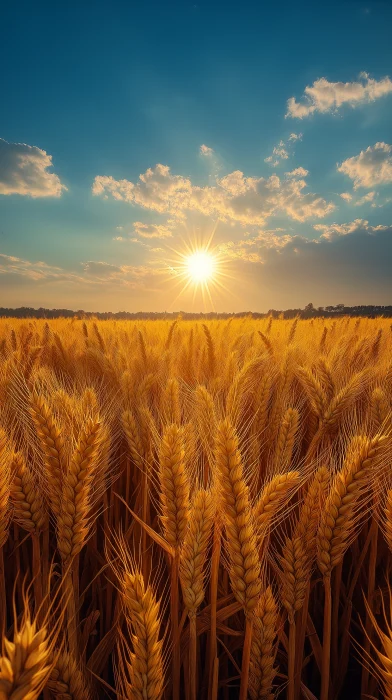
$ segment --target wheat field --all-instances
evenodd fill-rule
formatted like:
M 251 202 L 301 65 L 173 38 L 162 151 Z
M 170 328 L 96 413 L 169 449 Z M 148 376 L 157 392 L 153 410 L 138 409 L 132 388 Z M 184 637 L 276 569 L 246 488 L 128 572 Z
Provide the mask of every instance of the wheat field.
M 94 698 L 216 700 L 241 699 L 392 698 L 392 629 L 389 580 L 392 557 L 392 472 L 391 468 L 392 328 L 389 320 L 348 318 L 299 320 L 237 318 L 224 321 L 183 321 L 177 321 L 0 320 L 0 630 L 2 642 L 0 665 L 0 700 L 30 699 L 89 700 Z

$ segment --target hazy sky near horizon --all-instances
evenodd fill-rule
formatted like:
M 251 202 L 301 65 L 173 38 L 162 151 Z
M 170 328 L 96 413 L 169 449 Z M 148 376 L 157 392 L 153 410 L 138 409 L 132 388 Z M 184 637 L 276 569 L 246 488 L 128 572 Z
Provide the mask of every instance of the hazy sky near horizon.
M 392 7 L 391 1 L 333 0 L 326 2 L 222 2 L 217 0 L 131 1 L 7 2 L 3 5 L 0 44 L 0 306 L 38 306 L 92 310 L 167 311 L 185 310 L 262 311 L 307 304 L 392 304 L 392 52 L 390 42 Z M 184 292 L 176 277 L 178 262 L 188 248 L 207 243 L 213 233 L 211 246 L 221 260 L 223 286 L 212 290 L 212 303 L 191 287 Z

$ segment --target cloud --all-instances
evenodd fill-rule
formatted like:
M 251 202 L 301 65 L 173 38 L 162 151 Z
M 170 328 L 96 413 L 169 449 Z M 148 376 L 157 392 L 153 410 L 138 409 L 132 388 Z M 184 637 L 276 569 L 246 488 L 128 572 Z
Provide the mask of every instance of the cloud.
M 106 198 L 110 196 L 117 200 L 129 202 L 160 213 L 168 213 L 176 219 L 184 218 L 187 211 L 193 211 L 225 221 L 253 225 L 263 225 L 266 219 L 276 214 L 285 214 L 297 221 L 304 221 L 311 218 L 323 218 L 335 209 L 335 205 L 315 193 L 304 193 L 307 184 L 303 177 L 305 170 L 301 168 L 291 172 L 288 176 L 281 178 L 275 175 L 266 178 L 246 177 L 243 172 L 237 170 L 216 181 L 216 185 L 203 187 L 193 185 L 189 178 L 172 175 L 168 166 L 159 164 L 140 175 L 136 184 L 126 180 L 116 181 L 113 177 L 97 176 L 93 184 L 93 194 Z
M 287 160 L 294 152 L 294 148 L 293 144 L 297 141 L 302 139 L 302 134 L 291 133 L 286 144 L 282 139 L 278 145 L 273 148 L 272 154 L 264 159 L 264 161 L 274 167 L 278 166 L 282 160 Z
M 272 155 L 265 158 L 264 160 L 268 163 L 275 167 L 279 164 L 281 160 L 286 160 L 289 158 L 289 154 L 284 142 L 281 140 L 277 146 L 273 148 Z
M 302 133 L 298 134 L 294 133 L 291 133 L 288 140 L 290 141 L 294 141 L 294 142 L 298 140 L 302 140 Z
M 299 167 L 291 171 L 285 173 L 286 176 L 291 177 L 306 177 L 309 173 L 310 172 L 302 167 Z
M 13 278 L 40 284 L 45 284 L 59 282 L 64 282 L 69 285 L 74 284 L 89 286 L 98 284 L 101 289 L 103 284 L 113 285 L 113 284 L 139 287 L 144 285 L 144 281 L 163 273 L 162 270 L 145 265 L 137 266 L 123 265 L 119 266 L 102 261 L 89 261 L 81 263 L 82 271 L 77 273 L 57 266 L 49 265 L 41 261 L 33 262 L 0 253 L 0 283 Z
M 259 304 L 268 304 L 267 308 L 283 309 L 303 306 L 311 300 L 315 305 L 340 303 L 353 304 L 389 303 L 391 287 L 390 272 L 392 261 L 392 226 L 371 226 L 367 220 L 358 219 L 345 224 L 316 225 L 315 229 L 323 234 L 316 239 L 298 235 L 268 235 L 266 231 L 253 240 L 253 248 L 245 247 L 243 241 L 226 243 L 227 255 L 234 259 L 232 264 L 236 266 L 236 278 L 245 279 L 255 298 L 253 309 L 259 308 Z
M 338 224 L 334 223 L 329 225 L 317 224 L 312 227 L 317 231 L 322 233 L 321 238 L 330 241 L 340 237 L 352 234 L 359 231 L 365 232 L 369 235 L 373 235 L 379 232 L 388 230 L 392 227 L 383 225 L 373 226 L 369 225 L 369 221 L 364 219 L 355 219 L 354 221 L 344 224 Z
M 200 154 L 204 156 L 210 156 L 214 153 L 214 149 L 211 148 L 204 144 L 203 143 L 200 147 Z
M 42 197 L 60 197 L 63 190 L 67 189 L 61 182 L 57 175 L 48 171 L 52 166 L 52 157 L 43 150 L 37 147 L 19 143 L 10 143 L 0 138 L 0 194 L 5 195 L 18 194 L 35 198 Z
M 84 271 L 88 274 L 101 278 L 111 277 L 116 274 L 121 273 L 121 267 L 110 264 L 105 262 L 95 261 L 87 261 L 89 262 L 82 263 Z
M 356 206 L 360 206 L 364 204 L 369 202 L 373 202 L 373 201 L 377 195 L 375 191 L 371 191 L 359 199 L 353 204 Z
M 133 224 L 134 228 L 134 233 L 143 238 L 158 238 L 160 239 L 172 237 L 172 231 L 170 227 L 166 225 L 162 225 L 148 224 L 137 221 Z
M 353 199 L 353 195 L 351 193 L 345 192 L 339 195 L 341 198 L 347 202 L 349 202 Z
M 367 73 L 361 73 L 357 82 L 330 82 L 324 77 L 317 80 L 312 85 L 305 88 L 302 101 L 298 102 L 293 96 L 288 100 L 286 117 L 303 119 L 316 112 L 323 113 L 337 112 L 340 107 L 346 104 L 353 107 L 372 102 L 392 92 L 392 82 L 388 76 L 378 81 L 370 78 Z
M 369 146 L 366 150 L 360 152 L 360 154 L 347 159 L 340 164 L 336 170 L 347 175 L 354 181 L 354 189 L 358 189 L 359 187 L 370 188 L 380 185 L 388 184 L 392 182 L 392 146 L 383 142 L 378 142 L 373 147 Z

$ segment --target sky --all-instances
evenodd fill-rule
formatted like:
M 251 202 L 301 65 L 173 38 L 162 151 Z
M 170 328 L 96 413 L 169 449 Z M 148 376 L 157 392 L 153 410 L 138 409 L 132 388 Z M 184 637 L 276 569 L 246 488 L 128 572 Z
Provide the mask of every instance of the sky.
M 273 2 L 200 0 L 95 1 L 5 1 L 0 29 L 0 307 L 30 306 L 95 311 L 257 311 L 338 304 L 392 304 L 392 52 L 390 41 L 392 2 L 374 0 Z M 208 287 L 188 281 L 186 256 L 207 247 L 214 259 L 214 275 Z

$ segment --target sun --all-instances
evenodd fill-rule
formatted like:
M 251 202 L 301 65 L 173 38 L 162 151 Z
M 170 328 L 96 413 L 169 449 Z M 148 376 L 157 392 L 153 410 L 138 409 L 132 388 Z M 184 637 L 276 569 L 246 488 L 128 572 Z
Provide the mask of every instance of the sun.
M 216 222 L 210 234 L 207 230 L 186 231 L 186 236 L 182 235 L 177 248 L 167 246 L 167 254 L 164 263 L 173 291 L 178 290 L 173 299 L 171 306 L 183 303 L 207 310 L 215 310 L 217 304 L 232 294 L 230 287 L 225 280 L 232 277 L 228 257 L 219 245 L 213 244 L 213 240 L 217 226 Z
M 185 266 L 186 272 L 192 282 L 196 284 L 202 284 L 212 280 L 215 272 L 215 261 L 213 255 L 205 250 L 200 250 L 193 253 L 185 258 Z

